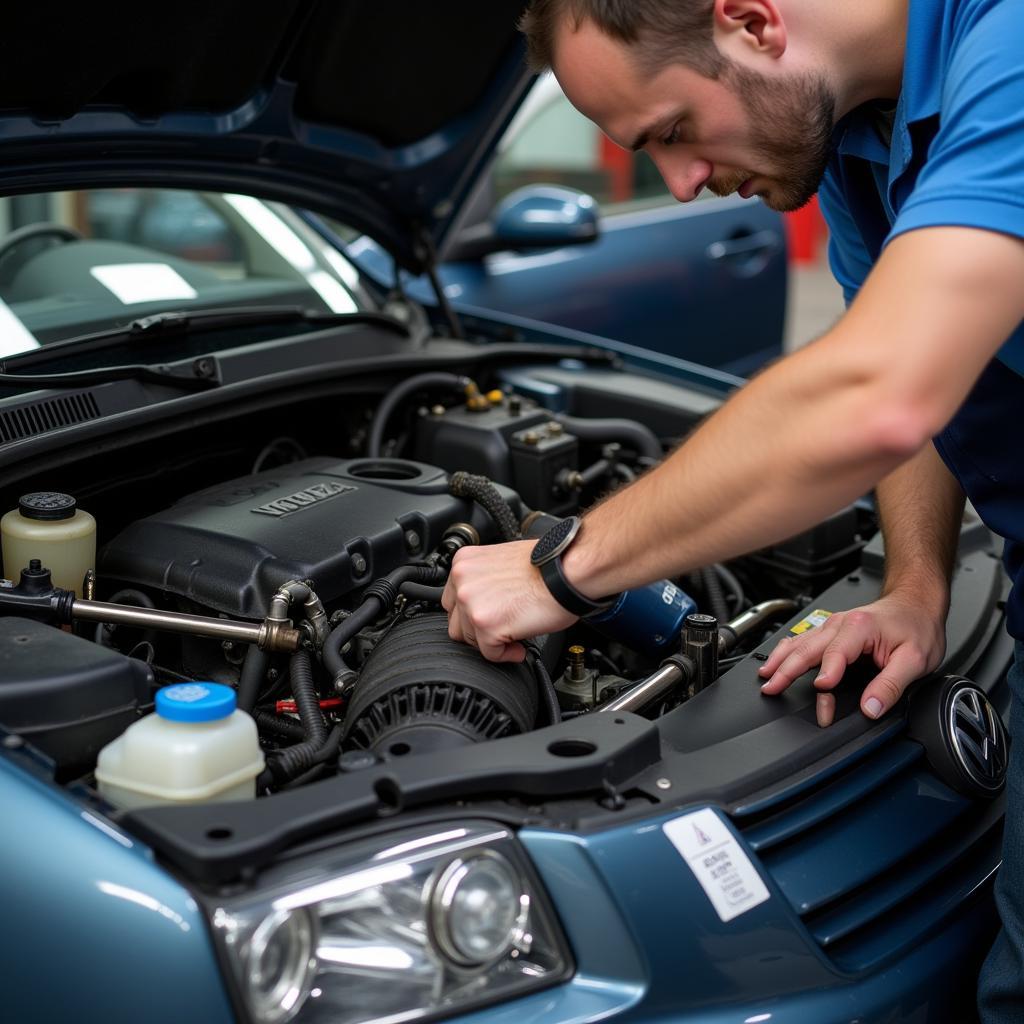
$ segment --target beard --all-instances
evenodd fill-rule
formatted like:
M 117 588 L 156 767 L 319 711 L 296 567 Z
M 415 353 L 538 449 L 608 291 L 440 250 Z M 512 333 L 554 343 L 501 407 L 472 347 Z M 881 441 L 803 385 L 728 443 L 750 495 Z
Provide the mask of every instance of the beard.
M 761 198 L 767 206 L 780 212 L 792 212 L 804 206 L 817 192 L 827 167 L 831 152 L 835 110 L 835 97 L 822 77 L 800 75 L 779 81 L 733 64 L 725 74 L 746 107 L 749 119 L 751 145 L 762 157 L 769 172 L 761 173 L 744 170 L 713 178 L 706 184 L 710 191 L 721 196 L 733 194 L 746 181 L 754 176 L 770 178 L 773 186 L 761 191 Z

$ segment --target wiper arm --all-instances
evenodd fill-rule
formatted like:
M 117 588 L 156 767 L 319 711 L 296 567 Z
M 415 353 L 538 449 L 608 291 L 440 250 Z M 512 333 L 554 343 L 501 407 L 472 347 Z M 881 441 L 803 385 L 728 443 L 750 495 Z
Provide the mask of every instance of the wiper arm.
M 24 374 L 9 372 L 20 366 L 48 362 L 50 355 L 72 347 L 78 352 L 104 348 L 112 344 L 143 342 L 179 334 L 196 334 L 231 327 L 280 323 L 306 323 L 326 327 L 345 324 L 366 324 L 385 328 L 410 339 L 411 334 L 408 326 L 394 317 L 370 311 L 360 311 L 339 313 L 318 311 L 298 306 L 271 306 L 267 307 L 228 307 L 191 311 L 168 311 L 134 320 L 124 327 L 63 340 L 0 361 L 0 387 L 32 388 L 37 387 L 57 388 L 86 386 L 124 379 L 142 380 L 192 391 L 205 390 L 220 385 L 217 363 L 212 357 L 200 357 L 192 363 L 193 376 L 175 373 L 165 366 L 140 364 L 117 365 L 63 373 Z
M 58 374 L 22 374 L 0 373 L 0 388 L 70 388 L 107 383 L 113 381 L 130 379 L 146 381 L 190 391 L 206 390 L 220 385 L 214 360 L 206 358 L 197 361 L 193 365 L 194 376 L 185 376 L 171 372 L 169 368 L 136 364 L 112 366 Z
M 131 321 L 126 326 L 65 339 L 0 361 L 0 371 L 5 372 L 13 365 L 22 362 L 32 363 L 47 359 L 48 355 L 70 348 L 83 351 L 121 342 L 131 343 L 178 334 L 197 334 L 232 327 L 281 323 L 305 323 L 326 327 L 345 324 L 369 324 L 391 330 L 407 338 L 411 336 L 408 326 L 394 317 L 370 311 L 337 313 L 314 310 L 299 306 L 221 307 L 196 311 L 184 310 L 162 312 Z

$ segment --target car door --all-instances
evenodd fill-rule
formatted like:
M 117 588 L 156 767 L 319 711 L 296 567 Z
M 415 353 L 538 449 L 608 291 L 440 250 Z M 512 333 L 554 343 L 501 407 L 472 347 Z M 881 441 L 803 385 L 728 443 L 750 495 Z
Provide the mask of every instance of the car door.
M 592 243 L 542 251 L 493 253 L 478 259 L 447 261 L 439 272 L 448 297 L 457 306 L 504 311 L 615 339 L 743 375 L 781 352 L 787 278 L 783 218 L 755 199 L 717 198 L 709 193 L 686 205 L 674 201 L 648 157 L 618 149 L 568 103 L 552 75 L 542 77 L 508 131 L 489 176 L 472 206 L 482 221 L 502 198 L 517 189 L 542 182 L 574 187 L 595 197 L 601 208 L 599 237 Z

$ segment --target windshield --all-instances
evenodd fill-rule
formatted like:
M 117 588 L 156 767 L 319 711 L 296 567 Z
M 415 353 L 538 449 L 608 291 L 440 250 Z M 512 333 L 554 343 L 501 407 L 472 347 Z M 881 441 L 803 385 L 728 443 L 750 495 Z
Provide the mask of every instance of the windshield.
M 248 196 L 173 190 L 125 188 L 0 197 L 0 359 L 64 339 L 116 328 L 155 313 L 241 306 L 299 306 L 319 311 L 345 313 L 364 308 L 355 269 L 287 207 Z

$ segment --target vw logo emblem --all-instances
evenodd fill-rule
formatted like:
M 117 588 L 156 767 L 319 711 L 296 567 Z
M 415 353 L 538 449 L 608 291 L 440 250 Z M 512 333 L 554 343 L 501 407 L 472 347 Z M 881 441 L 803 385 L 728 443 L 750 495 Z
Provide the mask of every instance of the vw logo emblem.
M 958 768 L 974 785 L 987 792 L 994 793 L 1003 787 L 1008 763 L 1008 739 L 1001 719 L 984 693 L 965 679 L 960 686 L 954 686 L 948 691 L 944 719 L 947 745 Z

